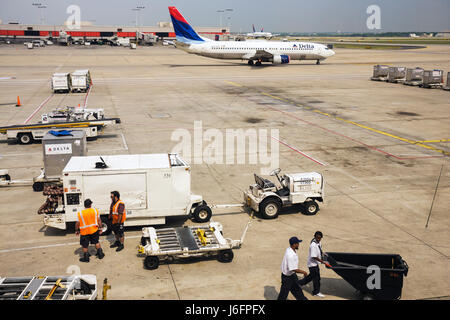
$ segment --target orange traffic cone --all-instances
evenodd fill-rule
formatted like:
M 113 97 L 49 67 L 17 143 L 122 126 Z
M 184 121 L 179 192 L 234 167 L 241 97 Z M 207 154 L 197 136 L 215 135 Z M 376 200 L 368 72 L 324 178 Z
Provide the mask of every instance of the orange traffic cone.
M 16 107 L 17 107 L 21 106 L 20 99 L 18 95 L 17 98 L 17 102 Z

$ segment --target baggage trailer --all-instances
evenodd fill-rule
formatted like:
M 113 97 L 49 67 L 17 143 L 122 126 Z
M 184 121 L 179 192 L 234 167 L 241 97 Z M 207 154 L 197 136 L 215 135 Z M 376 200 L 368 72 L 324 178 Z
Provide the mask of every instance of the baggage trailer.
M 202 256 L 206 257 L 216 255 L 219 261 L 225 263 L 232 262 L 234 255 L 232 249 L 240 248 L 244 241 L 250 222 L 248 222 L 240 240 L 233 240 L 223 237 L 223 226 L 218 222 L 212 222 L 208 225 L 198 226 L 188 226 L 173 228 L 156 229 L 152 227 L 147 227 L 142 229 L 143 236 L 141 238 L 141 243 L 138 250 L 139 255 L 145 256 L 144 263 L 145 268 L 151 270 L 157 269 L 161 261 L 173 262 L 175 258 L 181 258 L 198 257 Z
M 389 66 L 385 65 L 375 65 L 373 68 L 373 75 L 371 78 L 372 81 L 386 81 L 388 76 L 389 70 Z
M 424 69 L 422 68 L 417 67 L 415 68 L 407 68 L 406 73 L 406 78 L 404 82 L 402 83 L 405 85 L 414 86 L 418 86 L 422 84 L 423 79 L 423 75 Z
M 389 300 L 401 299 L 403 283 L 403 277 L 407 276 L 409 268 L 407 264 L 399 254 L 376 254 L 354 253 L 330 252 L 325 252 L 324 257 L 331 267 L 325 266 L 334 271 L 363 295 L 363 299 L 368 300 L 376 299 Z
M 0 133 L 5 135 L 9 141 L 17 141 L 21 144 L 31 144 L 33 141 L 42 140 L 46 133 L 52 130 L 71 130 L 76 129 L 85 131 L 87 139 L 93 139 L 97 137 L 99 133 L 101 133 L 103 128 L 109 125 L 121 123 L 120 118 L 106 118 L 108 119 L 67 122 L 43 124 L 42 123 L 18 125 L 0 127 Z
M 424 70 L 423 81 L 421 87 L 426 88 L 443 88 L 443 70 L 439 70 L 435 69 L 436 70 Z
M 406 67 L 389 67 L 388 77 L 387 78 L 387 82 L 392 83 L 401 83 L 405 81 L 406 73 Z
M 63 188 L 62 201 L 63 205 L 57 207 L 53 212 L 44 215 L 44 225 L 65 230 L 67 222 L 77 222 L 77 213 L 84 209 L 83 202 L 88 198 L 93 201 L 93 207 L 98 208 L 103 224 L 103 233 L 108 234 L 111 230 L 107 220 L 111 204 L 110 191 L 118 190 L 126 207 L 126 219 L 124 226 L 164 225 L 168 216 L 187 216 L 200 223 L 204 223 L 210 220 L 212 213 L 211 209 L 200 195 L 191 195 L 191 167 L 176 154 L 166 154 L 144 154 L 72 157 L 67 164 L 62 173 Z
M 91 85 L 92 84 L 92 80 L 90 72 L 88 69 L 84 69 L 86 70 L 77 70 L 70 74 L 72 87 L 72 92 L 87 92 Z
M 443 87 L 444 90 L 449 91 L 450 89 L 450 72 L 448 72 L 447 75 L 447 79 L 446 86 Z
M 86 274 L 88 275 L 56 276 L 47 276 L 37 277 L 33 276 L 25 277 L 10 277 L 0 278 L 0 300 L 96 300 L 98 291 L 97 286 L 97 279 L 95 275 Z
M 61 92 L 69 93 L 71 90 L 71 78 L 69 73 L 56 73 L 52 75 L 51 84 L 51 88 L 54 93 Z

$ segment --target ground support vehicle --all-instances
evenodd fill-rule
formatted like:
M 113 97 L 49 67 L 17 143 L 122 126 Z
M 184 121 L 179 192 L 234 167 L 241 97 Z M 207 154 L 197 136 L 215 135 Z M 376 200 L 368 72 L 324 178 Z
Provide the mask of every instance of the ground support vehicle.
M 278 217 L 280 210 L 284 207 L 295 205 L 302 205 L 306 215 L 315 215 L 320 208 L 316 201 L 323 202 L 324 194 L 324 180 L 322 174 L 316 172 L 304 173 L 284 174 L 280 179 L 279 174 L 281 170 L 279 168 L 271 172 L 270 176 L 276 176 L 280 184 L 279 188 L 271 181 L 254 174 L 255 184 L 251 185 L 244 193 L 244 204 L 259 214 L 264 218 L 269 219 L 273 219 Z
M 77 222 L 77 213 L 84 209 L 83 202 L 88 198 L 93 201 L 93 206 L 98 209 L 103 223 L 103 230 L 106 235 L 112 230 L 107 222 L 111 203 L 110 192 L 114 190 L 120 191 L 121 199 L 125 204 L 126 214 L 125 226 L 162 225 L 166 223 L 166 217 L 173 216 L 183 216 L 192 218 L 195 222 L 206 223 L 211 219 L 212 211 L 201 195 L 191 194 L 191 168 L 185 161 L 176 154 L 153 154 L 117 155 L 72 157 L 62 172 L 63 194 L 60 200 L 62 204 L 50 214 L 44 214 L 44 225 L 65 230 L 68 223 Z
M 108 119 L 67 122 L 43 124 L 44 123 L 16 125 L 0 127 L 0 133 L 5 135 L 9 141 L 18 141 L 19 144 L 31 144 L 33 141 L 42 140 L 46 133 L 52 130 L 81 130 L 85 131 L 87 139 L 93 139 L 97 137 L 99 133 L 101 133 L 103 128 L 107 126 L 120 123 L 120 118 L 106 118 Z
M 184 258 L 216 255 L 219 261 L 225 263 L 232 262 L 234 255 L 232 249 L 240 248 L 243 242 L 250 223 L 249 221 L 240 240 L 233 240 L 223 237 L 223 226 L 218 222 L 212 222 L 207 225 L 199 226 L 187 226 L 175 228 L 170 228 L 156 229 L 152 227 L 147 227 L 142 229 L 143 234 L 138 251 L 140 255 L 145 256 L 144 264 L 145 268 L 150 270 L 157 269 L 161 261 L 173 262 L 174 258 Z

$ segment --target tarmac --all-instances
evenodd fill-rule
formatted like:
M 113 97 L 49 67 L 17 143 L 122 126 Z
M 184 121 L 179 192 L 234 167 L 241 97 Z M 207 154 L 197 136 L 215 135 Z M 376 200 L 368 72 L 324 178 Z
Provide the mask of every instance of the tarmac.
M 0 126 L 37 122 L 41 114 L 59 106 L 86 105 L 91 108 L 104 107 L 107 117 L 121 117 L 121 124 L 106 128 L 104 134 L 96 140 L 88 142 L 88 155 L 155 153 L 171 152 L 178 142 L 173 139 L 174 132 L 194 132 L 195 124 L 201 124 L 203 133 L 212 128 L 225 135 L 227 129 L 267 130 L 269 151 L 278 149 L 279 163 L 282 173 L 321 171 L 325 180 L 325 200 L 316 216 L 308 216 L 289 208 L 275 220 L 264 220 L 238 207 L 213 209 L 213 220 L 222 222 L 226 238 L 239 239 L 247 221 L 252 221 L 242 248 L 234 250 L 234 259 L 230 264 L 199 258 L 162 265 L 156 270 L 144 270 L 143 258 L 136 256 L 142 227 L 126 227 L 125 249 L 118 253 L 108 247 L 114 236 L 101 237 L 106 256 L 102 261 L 92 256 L 90 264 L 78 262 L 81 252 L 78 238 L 72 230 L 65 231 L 43 227 L 43 217 L 36 213 L 46 197 L 29 186 L 0 188 L 0 278 L 36 275 L 96 274 L 100 289 L 105 277 L 112 287 L 108 294 L 108 299 L 193 299 L 276 300 L 280 287 L 280 265 L 290 237 L 296 236 L 303 240 L 298 253 L 301 269 L 307 270 L 308 245 L 316 230 L 324 232 L 322 243 L 324 252 L 378 253 L 399 253 L 409 266 L 408 276 L 404 279 L 402 299 L 450 299 L 448 268 L 450 249 L 450 176 L 448 156 L 450 152 L 450 100 L 448 91 L 370 81 L 373 65 L 384 64 L 450 71 L 450 45 L 429 45 L 426 49 L 395 50 L 335 49 L 336 55 L 318 65 L 314 61 L 292 62 L 288 65 L 249 67 L 246 62 L 217 60 L 188 54 L 172 47 L 138 47 L 136 51 L 120 47 L 98 46 L 50 46 L 28 50 L 22 45 L 0 45 Z M 198 154 L 186 159 L 192 166 L 192 192 L 201 195 L 210 204 L 237 204 L 242 202 L 242 192 L 254 182 L 253 175 L 273 164 L 249 162 L 251 152 L 247 147 L 245 163 L 226 164 L 226 150 L 216 153 L 216 163 L 209 163 Z M 0 139 L 0 169 L 8 169 L 13 179 L 30 179 L 38 175 L 43 164 L 41 144 L 23 145 L 7 143 Z M 89 68 L 94 84 L 90 93 L 52 94 L 50 84 L 51 74 Z M 326 299 L 360 299 L 355 289 L 333 271 L 321 266 L 322 292 Z M 192 225 L 196 223 L 182 218 L 170 218 L 168 226 Z M 303 287 L 306 297 L 315 300 L 311 284 Z M 16 97 L 20 96 L 22 107 L 15 107 Z M 105 193 L 112 191 L 105 185 Z

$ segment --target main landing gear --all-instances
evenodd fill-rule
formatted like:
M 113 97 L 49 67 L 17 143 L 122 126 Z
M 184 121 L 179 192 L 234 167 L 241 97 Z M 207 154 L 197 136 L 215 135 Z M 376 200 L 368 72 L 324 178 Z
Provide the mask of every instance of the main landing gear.
M 253 60 L 248 60 L 248 65 L 253 66 L 253 65 L 260 66 L 262 65 L 261 60 L 258 60 L 254 62 Z
M 317 60 L 316 63 L 316 65 L 320 65 L 320 60 Z

